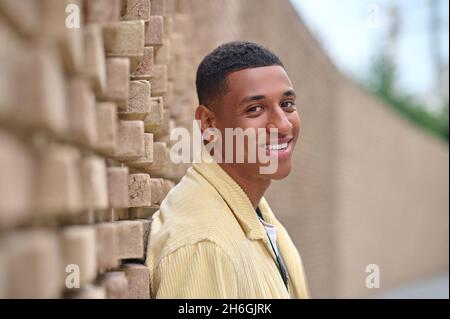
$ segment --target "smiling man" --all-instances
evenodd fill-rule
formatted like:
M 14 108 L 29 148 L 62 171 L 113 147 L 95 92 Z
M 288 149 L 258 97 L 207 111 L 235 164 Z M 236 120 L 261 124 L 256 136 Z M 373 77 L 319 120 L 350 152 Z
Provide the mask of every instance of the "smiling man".
M 271 52 L 258 44 L 247 42 L 231 42 L 222 45 L 206 56 L 198 67 L 196 83 L 199 102 L 195 115 L 200 124 L 201 133 L 214 129 L 222 134 L 206 140 L 204 144 L 217 143 L 223 145 L 220 154 L 206 154 L 209 160 L 194 164 L 182 179 L 169 193 L 153 217 L 146 262 L 150 272 L 151 298 L 309 298 L 309 293 L 301 258 L 284 227 L 280 223 L 264 198 L 272 180 L 282 179 L 290 173 L 293 150 L 299 137 L 300 119 L 296 109 L 294 88 L 281 61 Z M 243 143 L 232 143 L 230 149 L 230 141 L 225 138 L 227 129 L 241 129 L 255 133 L 256 143 L 248 136 Z M 256 161 L 249 160 L 251 153 L 261 152 L 277 162 L 276 169 L 268 173 L 262 173 L 263 163 L 258 156 Z M 244 161 L 236 161 L 236 155 L 241 151 L 244 155 Z M 232 161 L 223 161 L 229 151 L 233 152 Z

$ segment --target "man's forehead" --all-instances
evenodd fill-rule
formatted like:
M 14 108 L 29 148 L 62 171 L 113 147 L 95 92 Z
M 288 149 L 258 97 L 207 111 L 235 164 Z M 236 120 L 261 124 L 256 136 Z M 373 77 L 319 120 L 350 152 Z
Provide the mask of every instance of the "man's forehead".
M 270 66 L 244 69 L 232 73 L 228 75 L 227 82 L 228 91 L 227 93 L 228 97 L 234 100 L 233 102 L 238 102 L 242 99 L 248 96 L 259 95 L 283 94 L 286 90 L 293 89 L 292 84 L 286 72 L 283 67 L 277 65 L 275 66 Z

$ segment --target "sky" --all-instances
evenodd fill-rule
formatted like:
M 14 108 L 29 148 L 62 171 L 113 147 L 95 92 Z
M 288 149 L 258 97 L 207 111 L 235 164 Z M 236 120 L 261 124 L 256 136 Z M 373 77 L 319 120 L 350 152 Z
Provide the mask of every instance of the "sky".
M 426 94 L 433 88 L 434 76 L 431 59 L 428 30 L 429 19 L 428 0 L 378 0 L 374 1 L 356 0 L 290 0 L 303 20 L 319 41 L 330 57 L 341 70 L 359 80 L 364 77 L 375 54 L 382 46 L 384 35 L 387 29 L 388 9 L 393 3 L 397 5 L 402 23 L 400 29 L 397 55 L 399 80 L 398 87 L 408 93 L 418 95 Z M 440 36 L 441 48 L 441 56 L 447 66 L 449 60 L 448 19 L 449 1 L 441 0 L 439 4 L 439 12 L 442 23 L 442 28 Z

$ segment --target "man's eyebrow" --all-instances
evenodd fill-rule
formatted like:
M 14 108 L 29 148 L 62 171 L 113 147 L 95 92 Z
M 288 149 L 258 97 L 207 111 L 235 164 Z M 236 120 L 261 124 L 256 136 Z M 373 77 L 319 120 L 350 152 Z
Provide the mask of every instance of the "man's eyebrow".
M 290 89 L 285 92 L 283 94 L 284 97 L 292 97 L 296 98 L 296 94 L 294 90 Z
M 262 100 L 266 98 L 266 96 L 262 95 L 254 95 L 252 96 L 248 96 L 242 99 L 240 103 L 238 104 L 241 105 L 241 106 L 249 102 L 258 101 Z M 284 97 L 292 97 L 296 98 L 296 94 L 294 90 L 290 89 L 286 91 L 283 94 Z
M 242 105 L 246 103 L 254 101 L 258 101 L 267 98 L 263 95 L 255 95 L 251 96 L 248 96 L 241 100 L 242 101 L 238 104 L 241 105 Z

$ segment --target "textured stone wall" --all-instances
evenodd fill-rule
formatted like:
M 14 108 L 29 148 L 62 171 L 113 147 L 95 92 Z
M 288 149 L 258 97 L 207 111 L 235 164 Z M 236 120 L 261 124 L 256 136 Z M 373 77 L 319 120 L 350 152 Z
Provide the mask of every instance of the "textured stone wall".
M 22 0 L 1 0 L 0 5 L 0 179 L 0 298 L 54 298 L 58 297 L 115 298 L 149 298 L 148 269 L 143 265 L 152 215 L 165 195 L 184 173 L 183 165 L 172 166 L 168 158 L 170 129 L 189 122 L 191 112 L 184 112 L 182 105 L 194 105 L 192 91 L 186 89 L 192 66 L 184 41 L 189 32 L 183 18 L 177 14 L 175 1 L 153 0 Z M 80 13 L 80 29 L 76 25 L 76 13 Z M 82 288 L 72 289 L 79 282 Z

